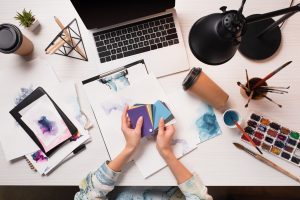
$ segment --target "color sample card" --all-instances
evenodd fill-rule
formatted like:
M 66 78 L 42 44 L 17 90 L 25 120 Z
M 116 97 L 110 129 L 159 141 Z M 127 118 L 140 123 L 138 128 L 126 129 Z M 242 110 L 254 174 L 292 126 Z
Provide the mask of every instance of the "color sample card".
M 149 109 L 147 105 L 143 105 L 141 106 L 137 106 L 132 108 L 128 110 L 128 115 L 130 119 L 132 128 L 135 128 L 138 120 L 141 115 L 143 118 L 142 134 L 142 138 L 143 137 L 151 135 L 153 132 L 153 124 L 151 119 L 152 117 L 150 112 L 149 114 Z
M 299 132 L 294 131 L 271 120 L 261 115 L 256 114 L 252 113 L 249 120 L 247 122 L 247 127 L 244 129 L 252 139 L 255 144 L 260 147 L 265 151 L 269 152 L 274 155 L 283 159 L 300 167 L 300 136 Z M 248 142 L 246 138 L 242 134 L 241 139 L 244 141 Z
M 159 124 L 160 118 L 163 118 L 165 121 L 166 124 L 168 122 L 175 118 L 171 112 L 164 102 L 158 100 L 158 101 L 155 102 L 153 108 L 154 106 L 153 120 L 154 118 L 154 129 L 157 130 Z
M 128 110 L 128 115 L 130 119 L 132 124 L 131 124 L 134 129 L 136 124 L 136 123 L 139 117 L 142 116 L 144 120 L 142 130 L 142 137 L 148 136 L 154 134 L 158 131 L 158 127 L 160 118 L 163 118 L 166 126 L 170 125 L 175 123 L 175 119 L 173 115 L 169 109 L 164 102 L 163 102 L 159 100 L 152 104 L 136 104 Z
M 38 99 L 36 103 L 29 109 L 24 114 L 21 118 L 26 124 L 34 133 L 43 147 L 46 153 L 68 139 L 72 136 L 69 130 L 64 121 L 50 100 L 47 95 L 43 95 L 42 97 Z

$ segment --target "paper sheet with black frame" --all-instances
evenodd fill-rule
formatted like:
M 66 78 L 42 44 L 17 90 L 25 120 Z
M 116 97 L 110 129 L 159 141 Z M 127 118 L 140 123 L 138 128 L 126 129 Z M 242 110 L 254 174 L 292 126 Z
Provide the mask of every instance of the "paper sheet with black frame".
M 44 95 L 48 95 L 47 96 L 51 101 L 66 125 L 72 135 L 76 134 L 78 131 L 74 124 L 71 121 L 57 105 L 52 99 L 46 92 L 43 88 L 39 87 L 36 89 L 18 105 L 10 111 L 10 113 L 24 130 L 45 154 L 48 157 L 52 155 L 60 146 L 64 144 L 64 142 L 47 152 L 45 152 L 45 150 L 32 130 L 25 124 L 21 118 L 22 116 L 19 112 L 35 101 Z

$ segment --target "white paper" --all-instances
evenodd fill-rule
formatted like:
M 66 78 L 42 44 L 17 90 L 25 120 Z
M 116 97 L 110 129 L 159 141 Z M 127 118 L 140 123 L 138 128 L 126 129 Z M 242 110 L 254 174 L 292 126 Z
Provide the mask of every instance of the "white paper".
M 121 117 L 125 104 L 132 105 L 136 103 L 151 104 L 158 100 L 161 100 L 165 102 L 169 105 L 164 93 L 156 78 L 152 74 L 144 77 L 140 77 L 141 80 L 117 92 L 108 95 L 101 90 L 98 82 L 96 81 L 83 85 L 85 89 L 90 101 L 96 117 L 103 137 L 111 158 L 115 158 L 125 145 L 125 140 L 121 128 Z M 156 144 L 154 139 L 144 138 L 141 143 L 140 147 L 138 148 L 134 157 L 135 163 L 145 178 L 151 175 L 166 166 L 166 164 L 159 154 L 156 148 Z M 196 147 L 196 142 L 195 137 L 191 137 L 183 133 L 176 133 L 174 140 L 174 151 L 177 158 L 184 155 Z
M 26 64 L 26 66 L 16 66 L 2 70 L 0 72 L 0 94 L 2 95 L 0 107 L 0 118 L 1 126 L 0 139 L 2 148 L 4 153 L 7 160 L 11 160 L 17 158 L 34 151 L 38 150 L 38 146 L 34 143 L 24 130 L 20 127 L 8 111 L 12 110 L 17 104 L 17 103 L 27 96 L 31 92 L 39 86 L 45 86 L 52 83 L 58 83 L 57 77 L 51 67 L 41 59 L 36 59 Z
M 221 134 L 221 130 L 212 107 L 206 104 L 195 97 L 192 96 L 182 90 L 178 90 L 167 96 L 168 97 L 170 104 L 169 106 L 173 113 L 177 121 L 176 126 L 177 132 L 188 134 L 192 136 L 197 138 L 198 144 Z

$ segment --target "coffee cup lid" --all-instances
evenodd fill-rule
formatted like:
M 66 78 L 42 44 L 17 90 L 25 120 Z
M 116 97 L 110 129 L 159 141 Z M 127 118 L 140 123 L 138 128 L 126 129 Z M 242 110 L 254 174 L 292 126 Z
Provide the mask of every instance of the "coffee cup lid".
M 192 68 L 184 80 L 182 84 L 184 90 L 188 90 L 195 82 L 201 73 L 202 69 L 201 68 L 197 68 L 195 67 L 193 68 Z
M 0 27 L 0 52 L 5 53 L 11 53 L 17 50 L 21 44 L 22 39 L 22 35 L 20 31 L 16 26 L 9 24 L 1 24 Z

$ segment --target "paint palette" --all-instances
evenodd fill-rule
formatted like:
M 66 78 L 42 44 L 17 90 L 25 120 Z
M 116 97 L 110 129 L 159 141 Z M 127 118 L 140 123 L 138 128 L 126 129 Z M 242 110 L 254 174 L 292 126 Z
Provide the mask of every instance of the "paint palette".
M 263 116 L 253 113 L 252 113 L 249 120 L 247 121 L 247 125 L 244 129 L 252 139 L 255 144 L 259 147 L 265 151 L 269 152 L 274 155 L 283 159 L 300 167 L 300 133 L 292 130 L 273 121 Z M 249 142 L 242 134 L 241 139 L 244 141 Z

